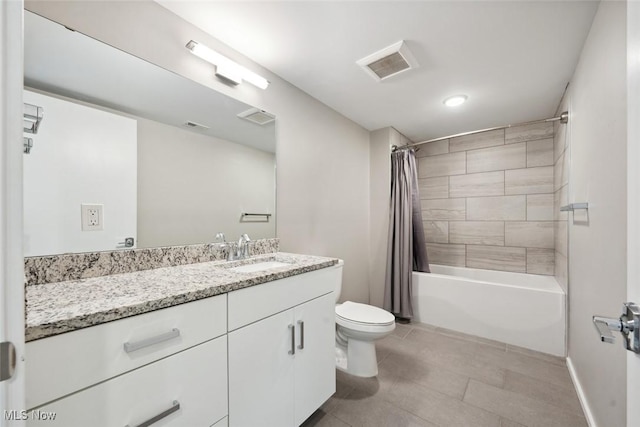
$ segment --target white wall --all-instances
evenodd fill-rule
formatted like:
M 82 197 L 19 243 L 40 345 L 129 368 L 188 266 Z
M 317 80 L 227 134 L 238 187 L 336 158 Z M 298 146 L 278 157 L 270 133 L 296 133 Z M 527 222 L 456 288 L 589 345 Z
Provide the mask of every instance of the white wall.
M 252 239 L 275 237 L 275 215 L 267 221 L 259 217 L 251 222 L 241 222 L 241 212 L 267 213 L 275 214 L 275 154 L 144 119 L 138 119 L 138 247 L 152 247 L 212 242 L 217 232 L 224 232 L 229 241 L 237 240 L 242 233 L 248 233 Z
M 115 250 L 125 237 L 136 237 L 136 217 L 137 125 L 135 120 L 46 95 L 24 90 L 24 102 L 44 107 L 44 117 L 37 135 L 28 135 L 35 141 L 31 153 L 23 156 L 24 170 L 24 248 L 25 256 L 108 250 Z M 81 203 L 104 204 L 103 216 L 104 222 L 102 231 L 81 231 Z
M 640 301 L 640 238 L 640 182 L 640 120 L 637 120 L 640 116 L 640 2 L 627 2 L 627 103 L 628 107 L 627 116 L 628 133 L 627 138 L 627 182 L 628 208 L 627 253 L 627 301 Z M 640 400 L 640 385 L 637 380 L 627 381 L 627 420 L 640 420 L 640 405 L 636 405 Z M 640 356 L 628 351 L 627 356 L 627 377 L 636 379 L 640 378 Z
M 626 116 L 626 2 L 604 2 L 600 4 L 567 94 L 570 108 L 570 139 L 571 161 L 569 202 L 589 202 L 588 217 L 580 211 L 569 217 L 569 356 L 595 425 L 602 427 L 626 426 L 626 352 L 620 342 L 621 336 L 616 333 L 616 345 L 601 343 L 592 323 L 592 315 L 620 316 L 622 303 L 626 300 L 626 163 Z
M 22 20 L 22 1 L 0 2 L 0 60 L 0 85 L 2 92 L 0 99 L 0 250 L 1 254 L 0 263 L 0 341 L 14 343 L 16 350 L 16 370 L 11 380 L 0 382 L 0 409 L 25 408 L 25 303 L 23 249 L 22 245 L 23 237 L 22 144 L 20 144 L 22 133 L 22 85 L 23 63 Z M 1 427 L 21 426 L 24 421 L 11 421 L 3 419 L 0 422 Z
M 370 251 L 370 303 L 379 307 L 383 306 L 387 255 L 390 197 L 391 175 L 391 169 L 390 154 L 392 145 L 402 146 L 412 142 L 392 127 L 389 127 L 370 132 L 370 170 L 369 174 L 370 186 L 370 234 L 371 238 Z
M 363 302 L 369 301 L 369 132 L 295 87 L 150 0 L 121 2 L 101 1 L 84 2 L 36 1 L 24 2 L 27 9 L 54 20 L 233 97 L 276 114 L 277 120 L 277 233 L 281 241 L 281 250 L 286 251 L 341 257 L 345 260 L 342 298 Z M 197 40 L 271 80 L 270 86 L 265 92 L 248 84 L 232 87 L 215 80 L 211 66 L 188 52 L 184 45 L 191 39 Z

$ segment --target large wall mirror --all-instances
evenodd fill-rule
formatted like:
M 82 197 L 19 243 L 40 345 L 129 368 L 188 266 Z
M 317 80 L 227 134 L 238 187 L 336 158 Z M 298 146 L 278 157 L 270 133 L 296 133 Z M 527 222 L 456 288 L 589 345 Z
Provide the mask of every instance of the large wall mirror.
M 25 256 L 111 250 L 128 247 L 132 237 L 134 246 L 140 248 L 213 242 L 216 234 L 223 231 L 230 241 L 247 232 L 252 239 L 275 237 L 275 121 L 259 124 L 241 117 L 257 109 L 32 13 L 25 11 L 25 103 L 41 107 L 44 113 L 37 134 L 27 135 L 34 140 L 30 152 L 24 154 L 24 228 Z

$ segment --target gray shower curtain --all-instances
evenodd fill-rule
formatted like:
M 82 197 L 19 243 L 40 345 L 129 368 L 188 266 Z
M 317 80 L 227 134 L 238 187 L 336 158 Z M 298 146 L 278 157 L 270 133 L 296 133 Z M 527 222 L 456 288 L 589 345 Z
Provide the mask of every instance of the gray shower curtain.
M 409 319 L 413 318 L 412 295 L 412 271 L 430 272 L 426 248 L 419 195 L 415 154 L 413 149 L 396 150 L 391 155 L 392 172 L 391 179 L 391 195 L 385 290 L 383 308 L 400 318 Z

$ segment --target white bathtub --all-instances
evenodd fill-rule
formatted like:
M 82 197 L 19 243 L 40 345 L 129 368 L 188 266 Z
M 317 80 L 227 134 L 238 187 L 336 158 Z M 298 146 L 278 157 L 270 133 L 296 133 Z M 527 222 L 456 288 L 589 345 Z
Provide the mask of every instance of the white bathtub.
M 414 321 L 425 323 L 559 356 L 565 356 L 566 351 L 565 340 L 566 319 L 565 306 L 565 295 L 553 276 L 547 276 L 435 265 L 431 265 L 432 274 L 413 272 L 413 293 Z

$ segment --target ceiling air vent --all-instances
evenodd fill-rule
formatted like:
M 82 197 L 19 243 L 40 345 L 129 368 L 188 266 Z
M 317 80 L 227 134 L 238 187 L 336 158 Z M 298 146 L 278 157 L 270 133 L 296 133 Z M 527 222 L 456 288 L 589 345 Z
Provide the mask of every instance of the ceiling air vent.
M 355 62 L 377 81 L 381 81 L 408 70 L 419 67 L 417 62 L 404 41 L 400 41 L 366 57 Z
M 206 130 L 210 128 L 209 127 L 195 122 L 189 121 L 188 121 L 183 125 L 185 126 L 192 129 L 202 130 Z
M 274 121 L 275 120 L 275 116 L 263 110 L 257 108 L 253 108 L 238 114 L 237 117 L 244 119 L 259 125 L 265 125 Z

